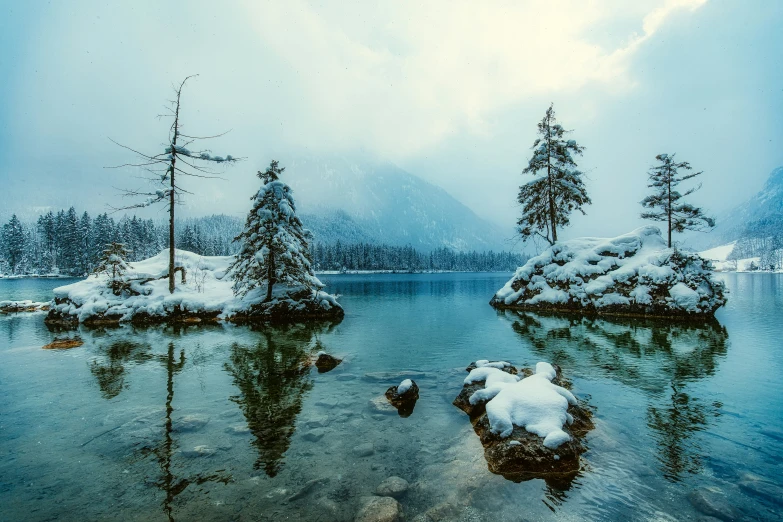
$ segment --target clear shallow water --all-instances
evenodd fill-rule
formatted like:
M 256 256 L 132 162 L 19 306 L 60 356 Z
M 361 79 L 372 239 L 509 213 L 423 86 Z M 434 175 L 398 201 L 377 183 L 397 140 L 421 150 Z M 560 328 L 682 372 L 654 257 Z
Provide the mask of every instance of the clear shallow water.
M 747 486 L 750 473 L 779 487 L 783 444 L 783 402 L 778 393 L 783 373 L 783 276 L 733 273 L 723 276 L 732 293 L 715 326 L 697 327 L 635 321 L 593 320 L 498 313 L 486 304 L 507 274 L 324 275 L 330 289 L 340 294 L 348 315 L 341 324 L 256 330 L 235 327 L 129 328 L 53 333 L 44 327 L 42 314 L 0 316 L 0 520 L 352 520 L 366 497 L 386 478 L 397 474 L 412 483 L 402 502 L 406 521 L 428 512 L 431 520 L 698 520 L 703 516 L 688 499 L 693 491 L 711 488 L 749 520 L 779 520 L 781 507 Z M 561 365 L 576 394 L 596 408 L 582 473 L 568 486 L 550 487 L 540 479 L 515 484 L 489 472 L 467 416 L 450 404 L 461 387 L 465 365 L 478 358 L 504 359 L 525 366 L 544 359 Z M 374 413 L 368 401 L 409 375 L 421 386 L 420 399 L 410 418 Z M 304 359 L 321 349 L 345 359 L 334 371 L 322 374 L 303 366 Z M 41 350 L 42 345 L 64 336 L 80 336 L 85 345 L 69 350 Z M 6 282 L 0 280 L 0 299 L 8 299 Z M 372 455 L 356 449 L 370 442 Z M 11 296 L 43 300 L 46 295 Z

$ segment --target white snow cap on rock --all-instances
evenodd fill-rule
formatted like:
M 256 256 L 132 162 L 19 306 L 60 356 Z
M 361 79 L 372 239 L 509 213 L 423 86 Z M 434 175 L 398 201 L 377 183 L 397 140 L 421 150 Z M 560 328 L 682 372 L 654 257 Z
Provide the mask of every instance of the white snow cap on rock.
M 538 362 L 535 374 L 520 380 L 518 376 L 511 375 L 496 368 L 483 366 L 472 370 L 465 380 L 465 384 L 486 381 L 484 389 L 476 391 L 470 398 L 471 405 L 490 398 L 485 407 L 492 432 L 503 438 L 509 437 L 515 425 L 544 438 L 544 446 L 552 450 L 570 440 L 570 436 L 561 428 L 574 420 L 567 411 L 569 404 L 575 405 L 577 401 L 571 392 L 550 382 L 556 377 L 556 371 L 550 363 Z
M 405 393 L 411 388 L 413 383 L 410 379 L 405 379 L 398 385 L 396 394 L 401 395 Z

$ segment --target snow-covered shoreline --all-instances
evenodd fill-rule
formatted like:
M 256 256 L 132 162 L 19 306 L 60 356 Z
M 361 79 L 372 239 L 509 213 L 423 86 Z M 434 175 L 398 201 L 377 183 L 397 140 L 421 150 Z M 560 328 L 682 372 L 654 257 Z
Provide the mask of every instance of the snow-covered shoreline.
M 538 311 L 575 312 L 602 315 L 620 315 L 683 318 L 700 318 L 713 316 L 716 310 L 726 302 L 724 284 L 713 277 L 713 269 L 710 262 L 693 253 L 685 253 L 667 247 L 658 228 L 647 226 L 615 238 L 580 238 L 555 244 L 517 270 L 512 278 L 495 295 L 489 303 L 496 308 Z
M 241 297 L 234 296 L 233 281 L 228 272 L 234 256 L 201 256 L 182 250 L 176 250 L 176 266 L 185 268 L 185 282 L 177 275 L 177 286 L 173 294 L 168 291 L 168 249 L 151 258 L 133 264 L 128 277 L 130 291 L 117 296 L 109 288 L 107 275 L 93 275 L 84 280 L 54 289 L 54 304 L 47 318 L 49 324 L 72 324 L 99 325 L 124 323 L 143 324 L 174 322 L 198 323 L 223 321 L 241 323 L 260 321 L 287 321 L 342 318 L 343 312 L 335 297 L 323 291 L 277 285 L 271 301 L 264 302 L 265 293 L 258 288 Z

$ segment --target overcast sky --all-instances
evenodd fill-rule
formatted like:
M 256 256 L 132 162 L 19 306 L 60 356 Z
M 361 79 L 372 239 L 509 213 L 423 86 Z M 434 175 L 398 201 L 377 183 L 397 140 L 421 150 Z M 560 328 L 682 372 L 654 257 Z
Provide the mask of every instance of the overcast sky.
M 335 154 L 389 161 L 441 187 L 486 218 L 510 227 L 518 215 L 515 197 L 540 118 L 551 101 L 560 120 L 586 149 L 580 164 L 586 171 L 593 204 L 565 235 L 611 235 L 634 227 L 646 189 L 646 172 L 657 153 L 673 152 L 706 174 L 695 200 L 717 214 L 758 192 L 771 169 L 783 164 L 783 2 L 690 0 L 492 2 L 488 1 L 366 2 L 202 2 L 4 2 L 0 19 L 0 201 L 3 215 L 15 211 L 26 215 L 48 206 L 100 211 L 127 182 L 127 173 L 102 168 L 130 160 L 108 137 L 156 154 L 166 138 L 167 122 L 156 118 L 171 95 L 171 84 L 198 72 L 183 94 L 183 116 L 187 131 L 197 133 L 233 132 L 209 145 L 215 152 L 247 158 L 226 173 L 231 182 L 188 183 L 199 195 L 190 200 L 190 212 L 244 214 L 249 207 L 248 195 L 258 182 L 252 175 L 273 157 L 286 161 L 301 155 Z

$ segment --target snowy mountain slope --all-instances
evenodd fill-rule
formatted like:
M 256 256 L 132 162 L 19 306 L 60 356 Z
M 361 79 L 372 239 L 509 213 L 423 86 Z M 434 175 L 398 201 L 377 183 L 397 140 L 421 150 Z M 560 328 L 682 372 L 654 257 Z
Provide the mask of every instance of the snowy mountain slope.
M 286 177 L 294 192 L 298 209 L 302 213 L 305 224 L 313 230 L 319 240 L 364 241 L 397 245 L 410 245 L 423 251 L 444 246 L 458 251 L 475 250 L 508 250 L 511 246 L 504 241 L 513 233 L 478 217 L 474 212 L 441 189 L 391 164 L 353 163 L 338 157 L 324 159 L 299 159 L 287 165 Z
M 771 172 L 763 188 L 755 195 L 748 200 L 727 212 L 718 215 L 716 219 L 717 225 L 715 229 L 708 234 L 699 234 L 689 239 L 688 243 L 697 248 L 706 248 L 719 246 L 741 239 L 748 223 L 775 216 L 783 216 L 783 165 Z

